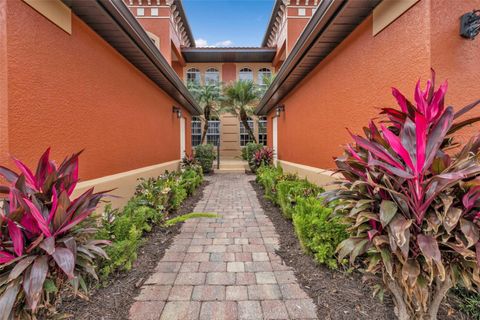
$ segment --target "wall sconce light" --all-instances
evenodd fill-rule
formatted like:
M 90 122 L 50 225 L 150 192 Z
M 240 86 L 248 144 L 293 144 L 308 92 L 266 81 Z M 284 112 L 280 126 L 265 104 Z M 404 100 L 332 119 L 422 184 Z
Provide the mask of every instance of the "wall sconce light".
M 173 106 L 172 108 L 172 112 L 175 113 L 176 113 L 177 117 L 177 118 L 181 118 L 182 116 L 182 112 L 180 108 Z
M 276 109 L 276 117 L 280 117 L 281 112 L 285 112 L 285 106 L 283 105 L 279 105 L 281 106 L 277 106 Z
M 465 38 L 472 40 L 480 33 L 480 10 L 473 10 L 473 11 L 465 14 L 461 16 L 460 21 L 460 35 Z

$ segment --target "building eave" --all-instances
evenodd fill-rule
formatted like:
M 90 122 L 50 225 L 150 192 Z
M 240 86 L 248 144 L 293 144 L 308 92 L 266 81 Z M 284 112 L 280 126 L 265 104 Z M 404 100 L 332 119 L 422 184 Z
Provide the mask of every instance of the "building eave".
M 325 58 L 366 18 L 370 15 L 374 8 L 381 0 L 322 0 L 316 11 L 300 36 L 291 52 L 277 73 L 277 75 L 255 110 L 255 114 L 260 115 L 265 115 L 274 107 L 279 103 Z
M 185 28 L 185 30 L 189 39 L 190 43 L 190 47 L 195 47 L 195 40 L 186 15 L 185 11 L 183 7 L 182 0 L 175 0 L 174 4 L 175 4 L 179 12 Z
M 281 4 L 283 0 L 275 0 L 275 1 L 269 21 L 261 46 L 263 47 L 267 47 L 268 45 L 268 40 L 273 28 L 276 18 L 278 14 L 278 10 L 280 9 Z
M 231 47 L 219 48 L 212 47 L 210 48 L 207 47 L 203 48 L 182 48 L 182 54 L 187 62 L 191 63 L 212 62 L 257 62 L 272 63 L 276 53 L 276 48 L 243 47 Z
M 64 3 L 71 8 L 73 12 L 138 69 L 148 77 L 182 106 L 186 108 L 192 115 L 197 115 L 201 114 L 201 109 L 179 77 L 154 44 L 136 19 L 122 0 L 63 0 Z

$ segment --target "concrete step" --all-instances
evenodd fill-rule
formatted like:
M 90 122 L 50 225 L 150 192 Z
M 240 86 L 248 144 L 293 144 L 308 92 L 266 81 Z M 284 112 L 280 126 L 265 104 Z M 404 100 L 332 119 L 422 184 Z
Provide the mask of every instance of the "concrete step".
M 248 165 L 246 161 L 240 160 L 234 159 L 236 160 L 228 160 L 222 159 L 220 162 L 220 169 L 215 169 L 215 172 L 219 173 L 224 172 L 245 172 L 245 171 L 248 167 Z
M 214 169 L 214 173 L 245 173 L 245 168 L 230 168 L 228 169 L 222 168 L 218 169 Z

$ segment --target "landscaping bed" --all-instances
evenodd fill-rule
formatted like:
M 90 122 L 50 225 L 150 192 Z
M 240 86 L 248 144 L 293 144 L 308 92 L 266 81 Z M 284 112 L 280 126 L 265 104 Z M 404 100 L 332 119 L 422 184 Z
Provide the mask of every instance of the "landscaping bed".
M 324 265 L 317 263 L 312 256 L 305 254 L 295 233 L 292 221 L 285 218 L 280 208 L 264 197 L 264 190 L 256 181 L 250 181 L 257 194 L 258 199 L 265 213 L 273 223 L 280 239 L 280 249 L 275 252 L 284 260 L 285 264 L 293 268 L 296 277 L 302 287 L 313 300 L 317 306 L 317 315 L 319 319 L 367 319 L 371 320 L 378 319 L 395 319 L 393 302 L 387 294 L 382 302 L 372 295 L 374 283 L 363 282 L 362 275 L 356 272 L 350 274 L 329 269 Z M 453 309 L 451 305 L 457 305 L 458 301 L 452 296 L 443 302 L 438 319 L 469 319 L 467 316 Z
M 125 272 L 120 272 L 111 277 L 107 285 L 94 290 L 88 300 L 81 300 L 71 295 L 65 295 L 58 309 L 58 314 L 68 314 L 70 319 L 91 320 L 95 319 L 112 320 L 128 319 L 129 310 L 140 290 L 141 284 L 153 273 L 156 266 L 163 256 L 166 250 L 171 244 L 174 236 L 178 234 L 182 224 L 178 223 L 170 227 L 164 227 L 160 225 L 153 227 L 152 231 L 145 236 L 144 243 L 140 248 L 138 253 L 138 257 L 133 266 L 132 270 Z M 204 181 L 200 187 L 194 191 L 194 193 L 186 199 L 178 210 L 169 216 L 171 218 L 189 213 L 193 211 L 198 201 L 202 198 L 204 189 L 208 182 Z
M 265 213 L 272 221 L 279 236 L 280 242 L 280 249 L 275 252 L 284 260 L 286 265 L 292 267 L 298 280 L 302 287 L 317 305 L 317 314 L 319 319 L 394 319 L 393 306 L 390 300 L 386 298 L 385 304 L 372 297 L 371 289 L 363 284 L 358 274 L 350 275 L 330 270 L 326 267 L 315 262 L 313 258 L 303 252 L 290 220 L 285 219 L 279 208 L 265 198 L 262 187 L 253 180 L 251 183 L 257 194 L 258 199 Z

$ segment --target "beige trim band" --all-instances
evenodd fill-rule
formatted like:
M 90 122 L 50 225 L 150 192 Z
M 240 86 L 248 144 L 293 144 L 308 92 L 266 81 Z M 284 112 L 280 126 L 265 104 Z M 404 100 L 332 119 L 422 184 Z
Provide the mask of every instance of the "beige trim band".
M 384 0 L 378 5 L 374 8 L 373 13 L 373 27 L 372 32 L 374 37 L 384 29 L 393 22 L 411 7 L 420 0 Z
M 70 34 L 72 33 L 72 25 L 71 10 L 64 3 L 59 0 L 23 0 L 23 1 L 56 25 L 60 28 L 66 32 Z
M 162 174 L 167 170 L 170 171 L 174 171 L 179 169 L 180 159 L 172 161 L 133 170 L 86 181 L 80 182 L 77 186 L 73 194 L 75 198 L 93 186 L 97 192 L 113 189 L 116 189 L 109 194 L 119 197 L 117 198 L 108 198 L 114 208 L 118 208 L 124 206 L 133 195 L 139 178 L 145 178 L 156 177 Z
M 333 189 L 332 183 L 337 180 L 341 178 L 341 175 L 337 174 L 332 171 L 322 169 L 318 168 L 290 162 L 282 160 L 278 160 L 277 164 L 282 167 L 285 173 L 293 173 L 298 174 L 301 178 L 305 178 L 309 181 L 313 183 L 323 187 L 326 189 Z

